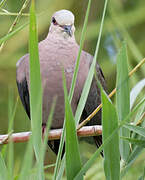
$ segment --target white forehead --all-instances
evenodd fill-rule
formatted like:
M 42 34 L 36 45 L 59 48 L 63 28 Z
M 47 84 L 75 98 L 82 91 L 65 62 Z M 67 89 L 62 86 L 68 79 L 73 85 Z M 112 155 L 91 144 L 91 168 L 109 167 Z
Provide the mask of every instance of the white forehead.
M 73 13 L 67 10 L 62 10 L 55 12 L 52 17 L 54 17 L 59 25 L 70 25 L 74 24 L 74 17 Z

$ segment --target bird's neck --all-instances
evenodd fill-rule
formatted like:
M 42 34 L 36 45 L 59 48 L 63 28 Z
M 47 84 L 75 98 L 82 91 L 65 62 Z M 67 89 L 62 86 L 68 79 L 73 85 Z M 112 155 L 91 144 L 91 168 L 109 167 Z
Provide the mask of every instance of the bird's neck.
M 48 39 L 52 39 L 54 41 L 65 41 L 67 43 L 76 43 L 75 36 L 74 35 L 70 36 L 68 34 L 64 33 L 58 34 L 60 33 L 53 33 L 49 32 L 47 38 Z

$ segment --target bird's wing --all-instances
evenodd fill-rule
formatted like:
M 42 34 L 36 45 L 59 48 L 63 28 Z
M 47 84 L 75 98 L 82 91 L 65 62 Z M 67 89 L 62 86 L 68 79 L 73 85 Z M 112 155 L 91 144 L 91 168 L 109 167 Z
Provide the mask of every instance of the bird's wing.
M 25 74 L 25 58 L 29 55 L 26 55 L 22 57 L 17 63 L 16 79 L 18 90 L 20 97 L 21 100 L 24 107 L 29 118 L 30 118 L 30 109 L 29 94 L 27 80 Z

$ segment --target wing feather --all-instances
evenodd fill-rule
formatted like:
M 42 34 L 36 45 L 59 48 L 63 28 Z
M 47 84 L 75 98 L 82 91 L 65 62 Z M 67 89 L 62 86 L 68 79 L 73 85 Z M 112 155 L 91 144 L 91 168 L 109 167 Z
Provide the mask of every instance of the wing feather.
M 22 103 L 29 118 L 30 118 L 30 107 L 29 94 L 28 87 L 27 83 L 26 78 L 24 79 L 20 82 L 17 81 L 17 85 L 20 98 Z

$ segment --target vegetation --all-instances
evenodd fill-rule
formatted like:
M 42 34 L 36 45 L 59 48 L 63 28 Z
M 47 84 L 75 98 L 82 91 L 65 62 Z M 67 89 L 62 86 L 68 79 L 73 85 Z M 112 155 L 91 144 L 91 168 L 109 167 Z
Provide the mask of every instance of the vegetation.
M 58 1 L 36 1 L 32 0 L 31 3 L 27 0 L 23 1 L 17 1 L 13 2 L 6 0 L 0 1 L 0 12 L 1 36 L 0 43 L 1 47 L 0 70 L 0 82 L 1 86 L 0 111 L 1 115 L 0 120 L 1 123 L 0 134 L 24 131 L 32 129 L 32 136 L 28 143 L 13 144 L 11 141 L 8 145 L 1 145 L 0 150 L 0 179 L 60 179 L 67 177 L 67 179 L 82 179 L 85 173 L 85 179 L 105 179 L 109 180 L 126 179 L 144 179 L 144 160 L 145 134 L 144 123 L 145 98 L 142 90 L 145 86 L 144 71 L 145 68 L 143 64 L 130 78 L 127 73 L 144 58 L 144 41 L 145 37 L 143 35 L 145 18 L 145 2 L 141 0 L 132 2 L 128 1 L 114 1 L 116 0 L 102 2 L 98 1 L 68 1 L 64 0 L 58 6 Z M 73 115 L 70 104 L 72 98 L 79 61 L 79 55 L 77 61 L 73 81 L 69 95 L 66 89 L 65 76 L 63 73 L 63 82 L 65 98 L 65 124 L 58 156 L 56 157 L 50 151 L 45 156 L 45 151 L 47 147 L 47 135 L 42 143 L 41 134 L 41 114 L 42 94 L 39 64 L 37 31 L 36 20 L 38 25 L 38 31 L 40 40 L 44 39 L 48 31 L 48 24 L 51 14 L 58 9 L 70 9 L 76 15 L 76 36 L 79 43 L 80 39 L 80 53 L 82 48 L 94 54 L 94 58 L 75 116 Z M 106 78 L 109 93 L 115 86 L 117 90 L 115 98 L 111 100 L 101 88 L 102 105 L 103 145 L 98 149 L 94 146 L 87 145 L 81 142 L 79 146 L 75 127 L 79 121 L 87 96 L 94 73 L 96 59 L 98 58 Z M 31 126 L 29 121 L 18 98 L 15 80 L 15 67 L 16 61 L 29 51 L 30 55 L 30 85 Z M 47 128 L 48 133 L 55 108 L 55 98 L 48 121 Z M 61 162 L 62 147 L 64 142 L 64 134 L 66 134 L 66 153 Z M 100 152 L 104 149 L 104 158 L 100 158 Z M 29 40 L 29 50 L 26 48 Z M 62 178 L 65 169 L 66 175 Z M 35 153 L 36 160 L 33 159 Z M 115 74 L 117 78 L 115 82 Z M 83 153 L 83 157 L 79 156 Z M 37 104 L 41 106 L 34 106 Z

